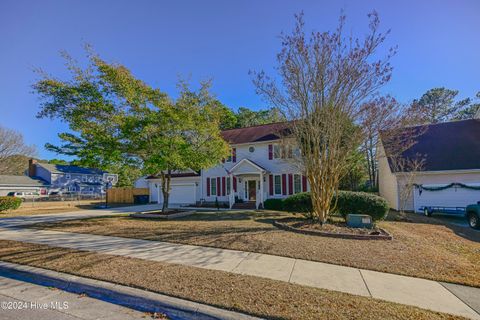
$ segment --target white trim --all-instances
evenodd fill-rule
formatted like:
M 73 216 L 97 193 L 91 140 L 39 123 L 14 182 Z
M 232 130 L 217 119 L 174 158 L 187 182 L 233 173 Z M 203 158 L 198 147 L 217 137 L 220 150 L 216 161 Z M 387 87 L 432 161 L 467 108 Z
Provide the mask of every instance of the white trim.
M 461 170 L 452 170 L 432 171 L 420 171 L 416 172 L 417 176 L 418 174 L 427 175 L 435 175 L 440 174 L 438 175 L 445 174 L 463 174 L 476 173 L 480 173 L 480 169 L 465 169 Z M 408 174 L 408 172 L 395 172 L 394 174 L 397 176 L 402 176 Z
M 246 158 L 245 158 L 241 160 L 236 164 L 228 171 L 231 173 L 233 173 L 234 170 L 244 162 L 246 162 L 258 169 L 261 172 L 265 173 L 266 171 L 266 170 L 257 165 L 250 160 Z M 253 173 L 256 174 L 260 174 L 257 172 Z M 243 174 L 248 174 L 246 173 L 240 173 Z

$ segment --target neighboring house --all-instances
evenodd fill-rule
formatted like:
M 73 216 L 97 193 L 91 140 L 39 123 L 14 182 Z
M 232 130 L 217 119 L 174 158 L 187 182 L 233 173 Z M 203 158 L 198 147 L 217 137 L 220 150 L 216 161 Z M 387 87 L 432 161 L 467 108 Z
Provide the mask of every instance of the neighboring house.
M 134 186 L 136 188 L 149 188 L 149 181 L 147 180 L 148 176 L 142 176 L 135 181 Z
M 32 158 L 29 162 L 28 176 L 32 177 L 39 178 L 45 181 L 49 184 L 52 191 L 68 191 L 89 194 L 99 194 L 104 192 L 105 183 L 103 181 L 103 177 L 107 172 L 101 170 L 68 165 L 61 165 L 44 163 L 40 163 L 33 159 Z
M 280 139 L 285 133 L 286 127 L 284 122 L 236 129 L 222 131 L 223 138 L 229 143 L 231 152 L 230 156 L 215 167 L 198 172 L 192 171 L 176 172 L 172 175 L 171 190 L 169 204 L 177 204 L 214 203 L 217 201 L 232 207 L 237 203 L 245 203 L 248 207 L 257 208 L 262 207 L 265 200 L 271 198 L 284 198 L 295 193 L 303 192 L 309 190 L 309 186 L 298 165 L 298 149 L 290 147 L 285 147 L 284 139 Z M 162 203 L 161 180 L 156 175 L 148 177 L 150 192 L 150 201 Z
M 42 179 L 38 178 L 33 178 L 28 176 L 8 175 L 0 175 L 0 196 L 4 196 L 11 192 L 36 192 L 45 196 L 49 187 L 48 182 Z
M 428 125 L 426 131 L 416 139 L 418 141 L 402 155 L 410 158 L 420 155 L 425 159 L 425 163 L 421 171 L 415 174 L 415 186 L 406 200 L 405 210 L 419 212 L 421 207 L 430 206 L 464 207 L 469 204 L 473 204 L 480 200 L 480 178 L 480 118 Z M 379 192 L 389 203 L 391 208 L 398 210 L 401 205 L 400 196 L 401 190 L 405 185 L 405 172 L 394 172 L 383 147 L 381 142 L 378 150 L 379 184 Z

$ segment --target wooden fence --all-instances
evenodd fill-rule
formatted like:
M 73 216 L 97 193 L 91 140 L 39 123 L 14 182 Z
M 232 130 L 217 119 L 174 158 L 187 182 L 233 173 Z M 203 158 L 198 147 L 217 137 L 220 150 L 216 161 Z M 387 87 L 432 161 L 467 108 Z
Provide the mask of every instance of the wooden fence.
M 124 187 L 122 188 L 116 188 L 108 189 L 107 191 L 107 195 L 108 203 L 134 203 L 134 196 L 137 195 L 149 195 L 149 189 L 147 188 L 138 188 Z

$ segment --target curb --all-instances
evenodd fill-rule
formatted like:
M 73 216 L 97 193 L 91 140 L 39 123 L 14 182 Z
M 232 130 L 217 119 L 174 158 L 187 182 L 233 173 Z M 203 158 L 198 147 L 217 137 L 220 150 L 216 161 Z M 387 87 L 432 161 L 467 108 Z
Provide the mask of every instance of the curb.
M 85 294 L 90 297 L 144 312 L 159 312 L 165 314 L 171 319 L 175 320 L 186 319 L 195 319 L 208 320 L 225 319 L 254 320 L 259 318 L 198 303 L 169 296 L 139 289 L 129 287 L 108 282 L 81 277 L 44 269 L 0 261 L 0 276 L 44 286 L 53 287 L 69 292 L 79 294 Z

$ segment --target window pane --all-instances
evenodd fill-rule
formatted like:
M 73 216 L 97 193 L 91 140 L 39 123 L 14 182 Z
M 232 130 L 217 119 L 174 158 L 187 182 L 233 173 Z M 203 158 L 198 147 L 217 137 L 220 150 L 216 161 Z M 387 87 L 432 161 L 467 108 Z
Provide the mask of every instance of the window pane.
M 274 158 L 280 158 L 280 146 L 278 145 L 274 145 Z
M 294 193 L 298 193 L 301 192 L 301 179 L 300 175 L 296 174 L 294 176 Z
M 214 196 L 217 194 L 216 189 L 216 178 L 211 178 L 211 195 Z
M 227 186 L 226 187 L 227 195 L 230 195 L 231 185 L 230 177 L 228 177 L 226 178 L 226 182 Z
M 281 186 L 281 176 L 279 175 L 275 175 L 277 176 L 274 176 L 275 187 L 274 185 L 275 192 L 273 193 L 277 194 L 281 194 L 282 189 Z

